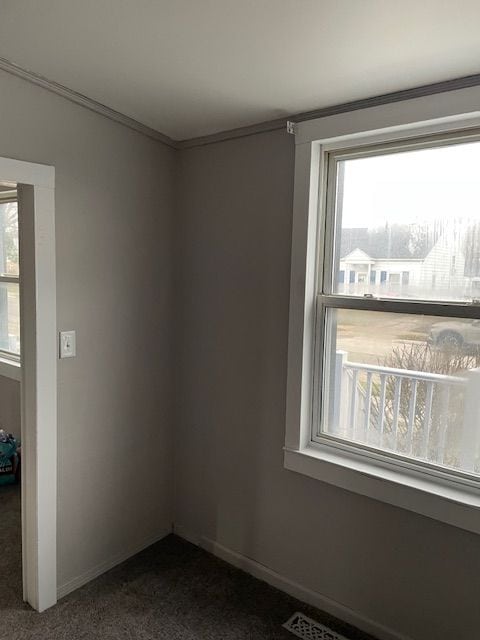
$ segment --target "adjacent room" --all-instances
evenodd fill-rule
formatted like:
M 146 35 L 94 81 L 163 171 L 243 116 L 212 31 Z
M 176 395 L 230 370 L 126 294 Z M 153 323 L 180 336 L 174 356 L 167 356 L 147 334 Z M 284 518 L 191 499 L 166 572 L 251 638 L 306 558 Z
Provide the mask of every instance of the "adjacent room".
M 480 188 L 480 3 L 471 0 L 54 0 L 0 0 L 0 639 L 197 640 L 475 640 L 480 634 Z

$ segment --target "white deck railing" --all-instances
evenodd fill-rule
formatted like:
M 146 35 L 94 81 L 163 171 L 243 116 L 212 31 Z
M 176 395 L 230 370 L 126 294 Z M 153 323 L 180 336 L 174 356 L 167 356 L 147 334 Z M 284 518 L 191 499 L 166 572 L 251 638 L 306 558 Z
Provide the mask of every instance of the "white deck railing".
M 471 370 L 460 376 L 445 375 L 366 364 L 348 361 L 347 352 L 339 351 L 336 355 L 334 400 L 330 433 L 344 438 L 408 456 L 470 470 L 474 469 L 478 452 L 480 424 L 474 405 L 480 396 L 480 369 Z

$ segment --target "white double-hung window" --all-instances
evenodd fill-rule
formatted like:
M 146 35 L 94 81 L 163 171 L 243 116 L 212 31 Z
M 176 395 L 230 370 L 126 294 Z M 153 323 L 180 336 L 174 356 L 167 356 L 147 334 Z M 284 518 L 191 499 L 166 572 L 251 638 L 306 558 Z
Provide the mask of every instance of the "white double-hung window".
M 480 102 L 480 89 L 472 88 L 323 118 L 296 125 L 296 153 L 287 398 L 286 467 L 322 480 L 475 531 L 480 531 L 480 241 L 480 113 L 474 110 Z
M 5 187 L 0 187 L 0 359 L 18 363 L 20 358 L 20 304 L 19 281 L 19 244 L 18 221 L 18 202 L 16 189 Z

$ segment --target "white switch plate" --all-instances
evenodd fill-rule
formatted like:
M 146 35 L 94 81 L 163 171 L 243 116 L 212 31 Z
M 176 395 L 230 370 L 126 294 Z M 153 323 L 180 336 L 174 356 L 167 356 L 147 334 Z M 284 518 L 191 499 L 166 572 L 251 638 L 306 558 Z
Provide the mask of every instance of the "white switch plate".
M 60 358 L 66 358 L 75 357 L 76 353 L 76 336 L 75 331 L 61 331 L 59 337 L 59 350 Z

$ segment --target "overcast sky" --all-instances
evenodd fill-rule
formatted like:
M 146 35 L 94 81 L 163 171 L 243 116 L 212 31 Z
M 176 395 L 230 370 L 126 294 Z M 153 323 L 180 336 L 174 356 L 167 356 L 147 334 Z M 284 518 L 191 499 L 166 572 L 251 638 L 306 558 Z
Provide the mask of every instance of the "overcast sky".
M 387 221 L 391 224 L 431 221 L 459 216 L 480 219 L 480 141 L 440 148 L 397 153 L 383 156 L 345 161 L 345 184 L 342 227 L 369 227 L 384 226 Z

